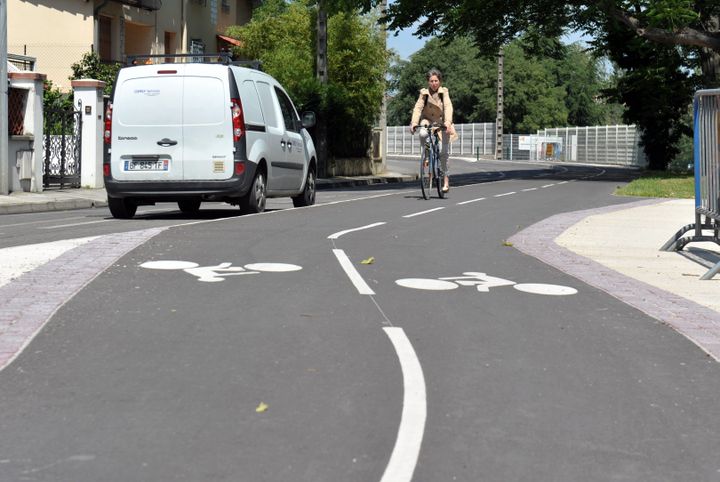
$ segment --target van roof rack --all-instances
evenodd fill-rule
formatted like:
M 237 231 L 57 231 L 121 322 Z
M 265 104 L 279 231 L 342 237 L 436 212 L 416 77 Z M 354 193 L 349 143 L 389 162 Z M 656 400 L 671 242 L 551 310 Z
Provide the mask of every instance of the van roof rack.
M 232 65 L 251 68 L 262 72 L 262 62 L 258 60 L 233 60 L 230 53 L 226 52 L 202 54 L 193 53 L 171 54 L 128 55 L 126 59 L 126 65 L 130 66 L 135 65 L 145 65 L 159 63 L 220 63 L 226 65 Z
M 222 52 L 218 53 L 201 53 L 165 54 L 156 54 L 128 55 L 126 59 L 126 65 L 140 65 L 160 63 L 220 63 L 228 65 L 232 62 L 231 54 L 227 52 Z

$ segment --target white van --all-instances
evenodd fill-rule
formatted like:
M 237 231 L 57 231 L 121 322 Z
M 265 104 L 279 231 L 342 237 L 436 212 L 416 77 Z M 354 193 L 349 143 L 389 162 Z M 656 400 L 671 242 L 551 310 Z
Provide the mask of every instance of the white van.
M 315 124 L 314 112 L 305 113 L 301 121 L 287 93 L 275 79 L 260 71 L 228 64 L 194 63 L 163 63 L 123 67 L 119 72 L 105 116 L 105 152 L 103 170 L 110 211 L 115 218 L 133 218 L 138 206 L 164 201 L 177 202 L 182 212 L 196 212 L 203 201 L 219 201 L 241 206 L 242 212 L 262 212 L 268 197 L 291 196 L 296 207 L 314 204 L 316 183 L 316 151 L 312 140 L 305 128 Z

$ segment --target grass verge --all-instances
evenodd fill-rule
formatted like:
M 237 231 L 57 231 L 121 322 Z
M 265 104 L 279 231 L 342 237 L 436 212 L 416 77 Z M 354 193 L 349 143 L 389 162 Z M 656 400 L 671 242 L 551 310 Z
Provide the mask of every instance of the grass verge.
M 684 174 L 661 171 L 647 171 L 639 178 L 622 187 L 616 188 L 615 195 L 626 196 L 652 197 L 661 198 L 694 198 L 695 194 L 694 182 L 694 178 L 693 174 Z

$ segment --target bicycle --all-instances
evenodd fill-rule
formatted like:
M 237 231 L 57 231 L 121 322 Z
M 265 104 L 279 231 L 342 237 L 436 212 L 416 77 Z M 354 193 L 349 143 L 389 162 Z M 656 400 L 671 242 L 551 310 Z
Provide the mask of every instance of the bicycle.
M 440 165 L 440 159 L 439 136 L 437 132 L 447 130 L 444 125 L 434 123 L 427 126 L 418 126 L 418 128 L 425 127 L 429 132 L 424 150 L 424 155 L 421 155 L 420 166 L 420 183 L 423 199 L 430 199 L 430 192 L 434 180 L 439 198 L 445 198 L 445 193 L 442 188 L 442 183 L 444 179 L 444 174 Z

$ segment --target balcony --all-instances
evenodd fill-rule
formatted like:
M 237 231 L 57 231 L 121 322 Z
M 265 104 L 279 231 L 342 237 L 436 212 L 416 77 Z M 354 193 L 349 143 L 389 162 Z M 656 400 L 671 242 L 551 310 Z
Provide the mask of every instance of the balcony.
M 151 11 L 155 11 L 160 9 L 162 5 L 162 0 L 112 0 L 112 1 L 126 5 L 136 7 L 145 10 Z

